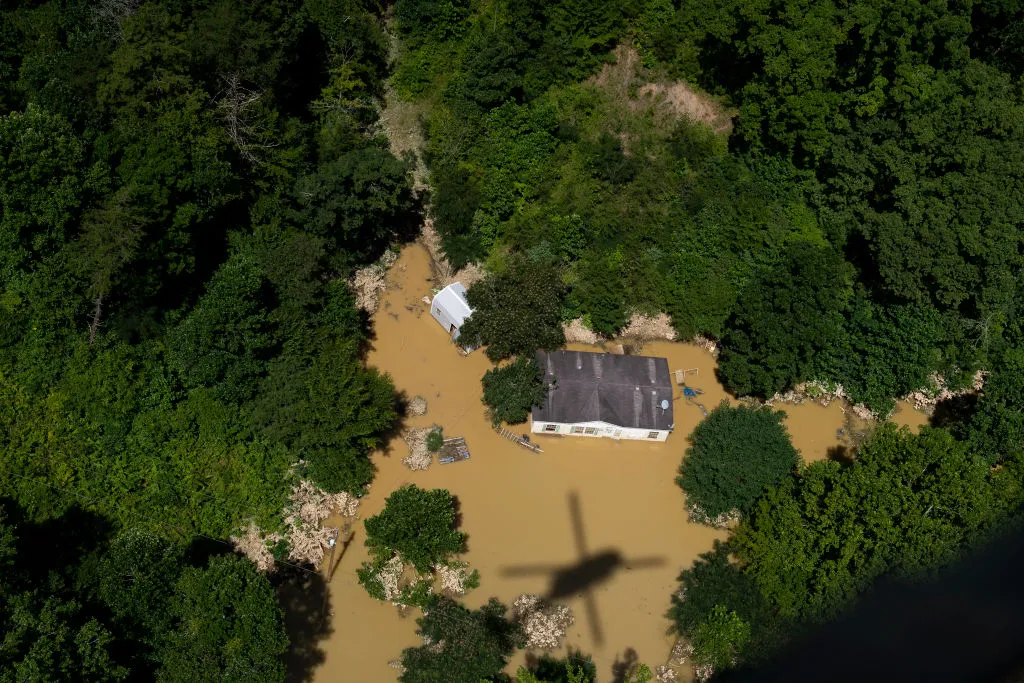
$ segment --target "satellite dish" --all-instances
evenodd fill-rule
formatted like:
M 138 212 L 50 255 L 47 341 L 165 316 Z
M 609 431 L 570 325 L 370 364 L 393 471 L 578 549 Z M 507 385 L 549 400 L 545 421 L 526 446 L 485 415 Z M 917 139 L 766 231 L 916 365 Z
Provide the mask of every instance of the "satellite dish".
M 661 409 L 663 410 L 667 410 L 669 406 L 669 403 L 667 399 L 663 399 L 661 402 Z

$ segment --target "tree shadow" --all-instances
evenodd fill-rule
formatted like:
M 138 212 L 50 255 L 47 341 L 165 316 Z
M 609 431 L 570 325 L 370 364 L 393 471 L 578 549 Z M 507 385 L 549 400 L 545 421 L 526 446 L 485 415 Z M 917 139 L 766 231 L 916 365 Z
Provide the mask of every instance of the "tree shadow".
M 631 647 L 625 649 L 621 657 L 617 654 L 611 668 L 612 683 L 623 683 L 630 672 L 639 662 L 639 658 L 637 652 Z
M 77 504 L 70 506 L 57 517 L 38 522 L 32 521 L 27 512 L 14 499 L 0 497 L 0 511 L 6 515 L 6 523 L 16 529 L 18 564 L 32 575 L 44 575 L 51 571 L 62 571 L 81 562 L 83 556 L 104 545 L 114 534 L 114 524 L 110 519 L 86 509 Z
M 463 521 L 463 518 L 461 502 L 457 495 L 452 494 L 451 497 L 452 502 L 451 504 L 454 516 L 454 520 L 453 525 L 456 530 L 461 529 Z M 468 552 L 468 541 L 466 541 L 463 546 L 462 553 Z
M 854 456 L 852 451 L 847 445 L 837 445 L 827 449 L 826 454 L 827 459 L 848 465 L 854 463 Z
M 328 607 L 329 588 L 322 574 L 296 569 L 290 569 L 281 575 L 275 590 L 278 601 L 284 613 L 286 630 L 290 641 L 286 664 L 286 683 L 299 683 L 312 680 L 314 669 L 324 661 L 325 655 L 319 644 L 333 633 L 332 619 Z
M 401 433 L 405 430 L 409 414 L 409 404 L 410 400 L 407 394 L 403 391 L 396 391 L 394 395 L 396 419 L 390 428 L 381 433 L 378 438 L 380 443 L 379 450 L 386 457 L 390 457 L 393 453 L 395 449 L 394 444 L 400 439 Z
M 933 414 L 930 419 L 929 424 L 933 427 L 947 428 L 959 423 L 965 422 L 973 415 L 976 410 L 979 399 L 979 394 L 967 394 L 950 398 L 937 403 Z

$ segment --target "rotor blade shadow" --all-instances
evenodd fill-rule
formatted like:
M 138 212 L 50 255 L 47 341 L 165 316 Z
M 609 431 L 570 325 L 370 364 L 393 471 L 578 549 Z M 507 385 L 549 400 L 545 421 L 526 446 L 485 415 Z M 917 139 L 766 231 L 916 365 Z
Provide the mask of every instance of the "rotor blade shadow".
M 500 571 L 501 576 L 506 577 L 533 576 L 545 574 L 549 575 L 554 574 L 559 570 L 559 566 L 555 565 L 522 565 L 502 568 Z
M 627 559 L 623 560 L 623 568 L 627 570 L 653 568 L 663 566 L 667 563 L 665 557 L 642 557 L 640 558 Z
M 588 592 L 583 594 L 583 597 L 591 634 L 595 647 L 600 647 L 603 643 L 603 633 L 595 599 L 593 593 Z
M 569 499 L 570 515 L 572 524 L 574 540 L 576 544 L 578 554 L 582 558 L 587 556 L 587 545 L 579 497 L 577 492 L 574 491 L 569 493 Z

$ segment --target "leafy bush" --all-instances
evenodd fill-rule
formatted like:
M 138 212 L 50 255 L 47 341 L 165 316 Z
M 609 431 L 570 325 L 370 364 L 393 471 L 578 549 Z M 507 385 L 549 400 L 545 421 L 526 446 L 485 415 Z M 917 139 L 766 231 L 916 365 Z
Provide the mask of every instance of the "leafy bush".
M 788 248 L 784 263 L 763 268 L 745 289 L 722 341 L 719 371 L 724 384 L 737 395 L 754 395 L 767 398 L 813 375 L 822 354 L 843 336 L 844 316 L 852 296 L 852 269 L 834 249 L 821 247 L 805 242 L 796 242 Z
M 559 274 L 553 267 L 529 262 L 521 258 L 514 258 L 505 272 L 492 274 L 472 287 L 468 292 L 469 305 L 475 310 L 460 330 L 460 339 L 471 345 L 487 345 L 486 353 L 491 360 L 496 361 L 515 355 L 533 354 L 537 349 L 556 349 L 565 342 L 560 316 L 561 298 L 564 290 Z
M 719 671 L 730 666 L 735 662 L 737 654 L 747 643 L 752 635 L 750 625 L 733 612 L 720 605 L 716 605 L 706 621 L 696 628 L 691 640 L 693 649 L 692 660 L 695 665 L 709 667 Z
M 418 620 L 419 634 L 433 644 L 404 649 L 401 660 L 404 670 L 399 679 L 403 683 L 434 683 L 453 681 L 472 683 L 484 680 L 491 680 L 500 675 L 514 649 L 525 645 L 525 638 L 520 626 L 505 618 L 506 607 L 493 598 L 481 608 L 471 611 L 462 605 L 444 597 L 434 597 L 422 617 Z
M 429 571 L 433 565 L 446 561 L 452 555 L 463 551 L 466 535 L 455 530 L 456 519 L 455 500 L 447 490 L 440 489 L 424 490 L 412 484 L 396 490 L 387 497 L 383 512 L 365 520 L 366 536 L 365 544 L 372 555 L 385 561 L 397 553 L 403 561 L 410 563 L 421 573 Z
M 799 462 L 799 453 L 793 446 L 782 422 L 785 413 L 764 407 L 756 408 L 747 406 L 731 407 L 725 401 L 704 420 L 698 424 L 691 436 L 692 444 L 687 450 L 677 481 L 684 491 L 691 510 L 697 508 L 711 520 L 736 510 L 744 514 L 764 492 L 785 476 L 794 472 Z
M 543 373 L 534 358 L 522 357 L 505 366 L 488 370 L 482 378 L 483 392 L 483 402 L 488 406 L 492 421 L 496 425 L 502 422 L 510 424 L 522 423 L 528 419 L 533 406 L 542 404 L 546 396 L 543 381 Z
M 427 450 L 433 453 L 437 453 L 444 444 L 444 431 L 438 426 L 436 424 L 427 436 Z

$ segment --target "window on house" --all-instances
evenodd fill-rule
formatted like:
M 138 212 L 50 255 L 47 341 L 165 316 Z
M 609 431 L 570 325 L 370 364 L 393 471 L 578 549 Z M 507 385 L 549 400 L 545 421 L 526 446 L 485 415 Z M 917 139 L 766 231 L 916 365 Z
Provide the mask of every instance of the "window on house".
M 585 435 L 593 435 L 597 434 L 597 428 L 589 427 L 584 430 Z
M 577 426 L 573 426 L 570 430 L 571 435 L 572 434 L 581 434 L 584 432 L 584 428 Z
M 651 431 L 653 432 L 649 432 L 647 438 L 652 439 L 657 439 L 659 436 L 659 432 L 655 431 Z
M 545 424 L 543 431 L 545 432 L 552 433 L 556 433 L 558 430 L 558 424 Z

